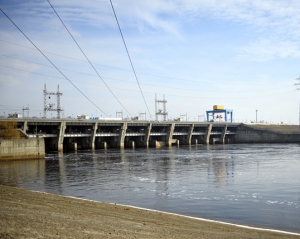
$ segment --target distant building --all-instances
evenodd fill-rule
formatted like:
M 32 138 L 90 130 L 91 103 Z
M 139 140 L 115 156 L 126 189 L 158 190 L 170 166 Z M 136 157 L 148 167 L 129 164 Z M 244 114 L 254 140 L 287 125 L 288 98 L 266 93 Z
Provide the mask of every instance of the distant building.
M 91 118 L 87 115 L 82 115 L 84 114 L 80 115 L 77 115 L 77 119 L 88 119 Z
M 12 113 L 14 114 L 8 114 L 8 118 L 22 118 L 22 114 L 16 113 Z

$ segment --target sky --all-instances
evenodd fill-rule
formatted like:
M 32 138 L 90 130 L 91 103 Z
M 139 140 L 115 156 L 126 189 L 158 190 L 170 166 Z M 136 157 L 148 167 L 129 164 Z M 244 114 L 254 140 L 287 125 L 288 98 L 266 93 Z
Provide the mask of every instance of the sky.
M 228 109 L 233 109 L 233 122 L 246 122 L 257 121 L 278 124 L 299 124 L 299 92 L 295 83 L 300 83 L 297 79 L 300 74 L 300 2 L 296 0 L 263 0 L 228 0 L 224 1 L 206 0 L 175 0 L 171 1 L 159 0 L 112 0 L 113 5 L 125 43 L 120 33 L 110 0 L 29 0 L 0 0 L 0 82 L 0 116 L 7 117 L 8 113 L 22 113 L 23 107 L 29 107 L 29 117 L 42 117 L 44 113 L 44 97 L 43 92 L 45 83 L 48 92 L 57 92 L 57 85 L 63 94 L 60 99 L 64 117 L 75 117 L 81 114 L 103 118 L 115 118 L 117 112 L 123 112 L 123 118 L 138 117 L 149 120 L 155 120 L 155 97 L 161 101 L 165 96 L 168 119 L 181 117 L 185 120 L 192 121 L 205 120 L 207 110 L 212 110 L 214 105 L 221 105 Z M 52 104 L 57 108 L 57 101 L 54 95 L 47 98 L 47 105 Z M 57 112 L 47 112 L 47 118 L 55 117 Z M 163 109 L 163 103 L 158 103 L 158 109 Z

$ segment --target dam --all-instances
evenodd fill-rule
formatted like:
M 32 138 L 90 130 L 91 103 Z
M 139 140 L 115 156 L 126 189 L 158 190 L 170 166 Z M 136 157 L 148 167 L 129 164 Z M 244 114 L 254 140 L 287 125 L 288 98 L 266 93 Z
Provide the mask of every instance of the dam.
M 105 120 L 99 119 L 95 120 L 85 119 L 57 119 L 35 118 L 18 118 L 14 119 L 5 119 L 5 121 L 16 121 L 17 127 L 29 138 L 44 138 L 46 151 L 56 151 L 88 149 L 129 148 L 142 147 L 162 147 L 176 145 L 184 145 L 213 144 L 218 143 L 222 144 L 233 143 L 293 143 L 300 142 L 300 135 L 298 126 L 279 125 L 279 127 L 260 127 L 254 124 L 253 125 L 240 123 L 218 122 L 193 122 L 171 121 L 146 121 L 138 120 L 134 121 L 118 120 Z

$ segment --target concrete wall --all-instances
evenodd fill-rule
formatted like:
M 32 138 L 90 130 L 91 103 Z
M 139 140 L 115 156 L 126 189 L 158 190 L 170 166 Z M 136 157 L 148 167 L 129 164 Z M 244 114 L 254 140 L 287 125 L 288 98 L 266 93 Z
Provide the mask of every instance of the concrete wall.
M 165 141 L 161 141 L 156 140 L 152 141 L 151 147 L 152 146 L 154 146 L 156 148 L 165 147 L 166 146 L 166 142 Z
M 0 160 L 17 159 L 29 159 L 44 158 L 45 156 L 45 146 L 44 139 L 42 138 L 35 138 L 31 139 L 0 139 Z
M 235 136 L 235 143 L 295 143 L 300 142 L 300 134 L 295 133 L 293 134 L 289 133 L 285 133 L 275 132 L 269 130 L 263 129 L 257 129 L 250 126 L 245 125 L 241 125 L 238 129 Z

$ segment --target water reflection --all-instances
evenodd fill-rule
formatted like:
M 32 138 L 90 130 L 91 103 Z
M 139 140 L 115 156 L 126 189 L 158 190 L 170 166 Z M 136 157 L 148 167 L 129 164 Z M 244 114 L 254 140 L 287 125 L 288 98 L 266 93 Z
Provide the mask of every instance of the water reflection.
M 0 163 L 0 183 L 22 187 L 30 189 L 103 201 L 128 204 L 179 213 L 228 221 L 289 230 L 300 231 L 300 192 L 299 188 L 300 182 L 299 171 L 300 167 L 299 152 L 299 145 L 291 144 L 287 145 L 213 145 L 188 147 L 155 149 L 140 149 L 80 151 L 74 153 L 58 154 L 49 154 L 45 160 L 6 161 Z
M 168 196 L 169 196 L 168 189 L 169 179 L 168 174 L 171 169 L 170 165 L 174 159 L 172 158 L 164 157 L 162 158 L 158 158 L 157 161 L 155 169 L 156 171 L 156 188 L 155 192 L 157 196 L 155 198 L 155 205 L 158 205 L 167 204 Z
M 23 183 L 26 183 L 32 181 L 37 183 L 38 184 L 42 182 L 40 181 L 43 181 L 45 177 L 45 160 L 37 159 L 35 160 L 30 160 L 8 161 L 4 161 L 0 162 L 0 184 L 8 185 L 13 186 L 18 186 Z
M 61 170 L 65 169 L 62 166 L 60 162 L 63 162 L 63 159 L 59 158 L 61 159 L 51 160 L 46 160 L 45 163 L 45 178 L 44 185 L 46 190 L 50 190 L 49 189 L 53 192 L 53 190 L 55 190 L 54 192 L 60 194 L 62 193 L 62 189 Z

